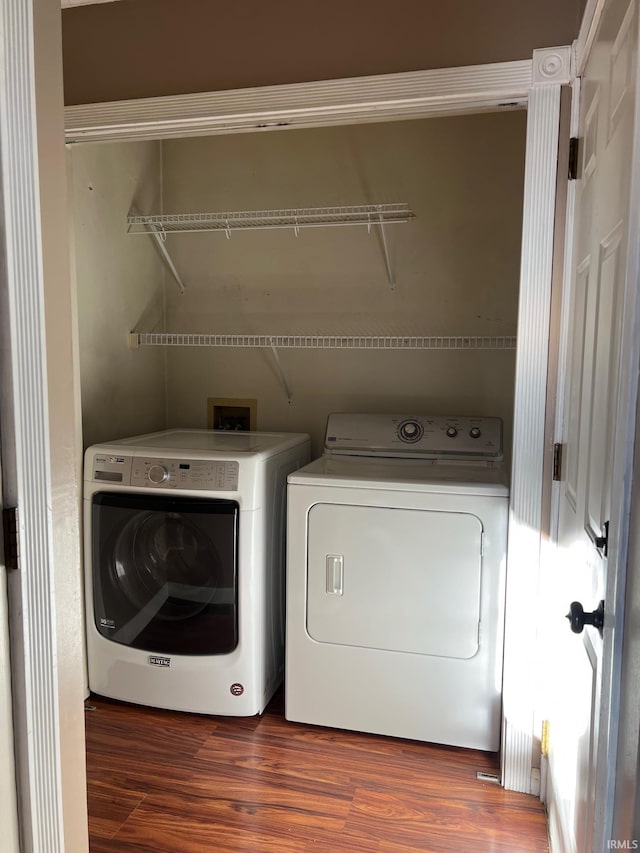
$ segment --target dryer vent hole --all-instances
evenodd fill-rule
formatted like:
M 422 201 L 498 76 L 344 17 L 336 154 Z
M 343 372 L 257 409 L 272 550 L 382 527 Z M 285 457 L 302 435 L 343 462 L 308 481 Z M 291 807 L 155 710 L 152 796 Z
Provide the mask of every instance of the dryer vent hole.
M 257 402 L 253 400 L 226 398 L 208 398 L 207 415 L 208 428 L 217 430 L 236 431 L 247 431 L 256 429 L 256 416 Z

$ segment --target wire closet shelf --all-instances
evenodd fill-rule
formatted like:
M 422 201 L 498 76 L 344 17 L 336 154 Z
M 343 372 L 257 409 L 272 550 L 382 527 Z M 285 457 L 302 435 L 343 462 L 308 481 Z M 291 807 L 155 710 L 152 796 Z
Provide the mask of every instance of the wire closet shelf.
M 151 215 L 129 215 L 127 219 L 128 233 L 137 234 L 184 232 L 219 231 L 228 234 L 235 230 L 292 228 L 296 230 L 308 227 L 359 225 L 372 226 L 407 222 L 416 216 L 405 203 L 382 204 L 271 210 Z
M 130 345 L 135 348 L 143 346 L 224 347 L 309 349 L 370 349 L 395 350 L 512 350 L 516 348 L 516 336 L 370 336 L 348 335 L 238 335 L 132 332 L 130 336 Z

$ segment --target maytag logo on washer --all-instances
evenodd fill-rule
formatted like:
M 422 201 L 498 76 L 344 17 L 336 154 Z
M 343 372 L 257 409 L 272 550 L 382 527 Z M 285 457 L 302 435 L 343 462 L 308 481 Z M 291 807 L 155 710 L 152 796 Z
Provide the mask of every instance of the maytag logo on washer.
M 155 666 L 164 667 L 171 667 L 171 658 L 162 656 L 150 655 L 148 659 L 150 664 Z

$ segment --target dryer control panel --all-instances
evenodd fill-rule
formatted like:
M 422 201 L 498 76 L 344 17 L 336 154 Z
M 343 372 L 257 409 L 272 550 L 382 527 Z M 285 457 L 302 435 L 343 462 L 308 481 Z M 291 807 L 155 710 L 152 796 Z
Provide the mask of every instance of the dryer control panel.
M 325 440 L 325 453 L 332 454 L 421 458 L 448 461 L 460 460 L 502 461 L 502 422 L 500 418 L 464 416 L 431 416 L 416 414 L 358 414 L 336 413 L 329 415 Z
M 150 488 L 219 491 L 238 491 L 239 462 L 223 460 L 173 459 L 96 453 L 93 458 L 92 479 L 97 482 Z

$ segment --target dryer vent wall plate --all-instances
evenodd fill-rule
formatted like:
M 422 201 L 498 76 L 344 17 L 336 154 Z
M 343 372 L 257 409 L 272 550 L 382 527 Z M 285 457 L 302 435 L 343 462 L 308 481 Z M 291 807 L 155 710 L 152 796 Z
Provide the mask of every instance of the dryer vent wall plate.
M 215 398 L 209 397 L 207 401 L 207 425 L 208 429 L 239 431 L 255 431 L 257 427 L 257 400 L 242 398 Z

